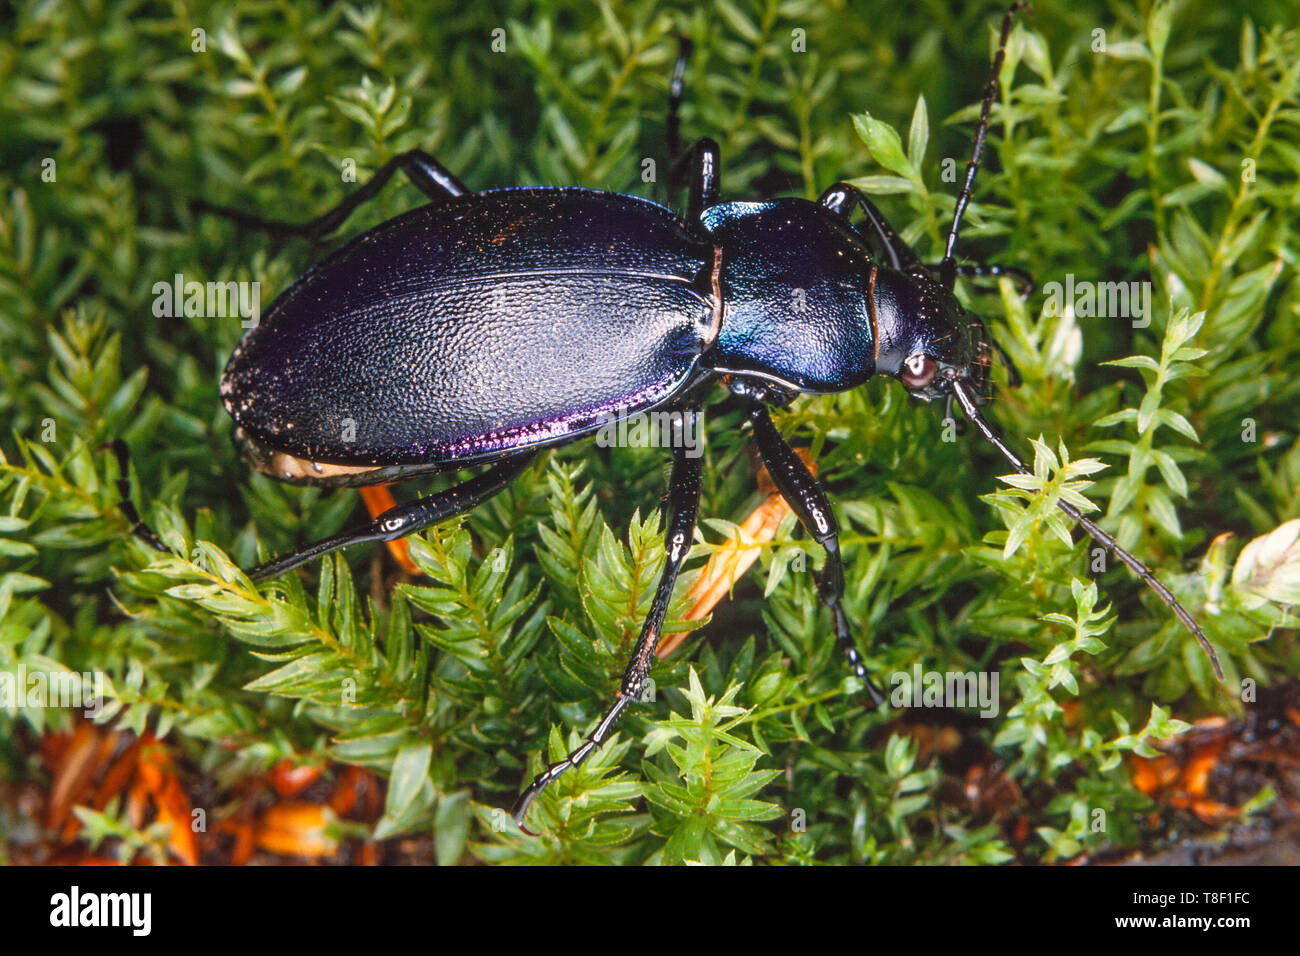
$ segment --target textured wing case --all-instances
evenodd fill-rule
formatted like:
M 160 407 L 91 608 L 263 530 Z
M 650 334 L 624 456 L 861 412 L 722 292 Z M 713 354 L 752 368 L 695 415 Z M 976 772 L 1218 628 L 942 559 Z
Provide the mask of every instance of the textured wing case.
M 276 300 L 231 356 L 220 387 L 227 408 L 241 428 L 267 446 L 311 460 L 357 465 L 466 460 L 563 439 L 595 429 L 605 413 L 648 408 L 669 398 L 689 381 L 714 326 L 714 302 L 708 293 L 713 249 L 693 237 L 673 211 L 634 197 L 576 189 L 510 189 L 481 193 L 424 206 L 365 233 L 327 258 Z

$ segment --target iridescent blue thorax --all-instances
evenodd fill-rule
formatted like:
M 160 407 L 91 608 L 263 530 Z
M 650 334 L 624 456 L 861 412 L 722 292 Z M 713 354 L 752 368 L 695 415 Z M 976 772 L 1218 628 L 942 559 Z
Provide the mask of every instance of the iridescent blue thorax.
M 741 373 L 775 381 L 809 392 L 838 392 L 860 385 L 875 373 L 875 338 L 867 297 L 869 280 L 875 267 L 860 237 L 845 221 L 818 204 L 800 199 L 781 199 L 768 202 L 733 202 L 714 205 L 701 214 L 701 223 L 722 250 L 720 289 L 724 307 L 720 335 L 701 363 L 720 372 Z

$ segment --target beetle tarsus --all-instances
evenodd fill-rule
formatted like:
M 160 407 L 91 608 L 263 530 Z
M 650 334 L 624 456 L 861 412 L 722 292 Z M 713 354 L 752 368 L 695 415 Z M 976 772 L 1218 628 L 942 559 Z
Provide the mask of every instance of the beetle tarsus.
M 171 553 L 170 549 L 162 542 L 160 538 L 143 520 L 131 499 L 129 450 L 123 439 L 115 439 L 100 448 L 108 448 L 113 451 L 119 468 L 119 476 L 115 483 L 119 496 L 118 507 L 130 525 L 130 533 L 160 553 Z
M 603 717 L 597 727 L 578 748 L 561 760 L 547 765 L 520 795 L 510 813 L 515 823 L 525 833 L 536 837 L 536 832 L 528 830 L 524 823 L 528 811 L 534 801 L 549 784 L 567 771 L 578 767 L 593 753 L 602 746 L 612 731 L 623 710 L 632 699 L 620 694 L 615 703 Z
M 693 51 L 693 42 L 683 34 L 678 38 L 679 50 L 670 82 L 669 91 L 669 103 L 666 122 L 666 138 L 668 150 L 668 159 L 671 164 L 680 153 L 680 108 L 684 93 L 684 79 L 687 62 Z

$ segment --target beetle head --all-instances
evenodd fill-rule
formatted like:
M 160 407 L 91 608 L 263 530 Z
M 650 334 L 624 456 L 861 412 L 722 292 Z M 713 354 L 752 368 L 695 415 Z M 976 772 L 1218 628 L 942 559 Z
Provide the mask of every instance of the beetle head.
M 905 272 L 881 269 L 874 274 L 869 302 L 877 341 L 876 372 L 895 375 L 913 395 L 927 401 L 949 395 L 954 381 L 960 381 L 970 393 L 985 401 L 989 398 L 991 354 L 996 349 L 981 319 L 958 303 L 956 296 L 921 269 Z

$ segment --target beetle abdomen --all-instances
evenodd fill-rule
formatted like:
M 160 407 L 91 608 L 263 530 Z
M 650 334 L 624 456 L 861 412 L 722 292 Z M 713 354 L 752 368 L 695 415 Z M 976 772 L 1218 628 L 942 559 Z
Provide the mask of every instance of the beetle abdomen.
M 425 206 L 365 233 L 316 266 L 275 302 L 237 348 L 222 378 L 222 398 L 238 424 L 265 445 L 306 459 L 343 464 L 390 464 L 461 460 L 556 441 L 594 429 L 610 411 L 643 409 L 665 401 L 688 382 L 716 327 L 709 272 L 714 266 L 713 250 L 696 239 L 670 210 L 633 197 L 571 189 L 516 189 L 487 192 Z

